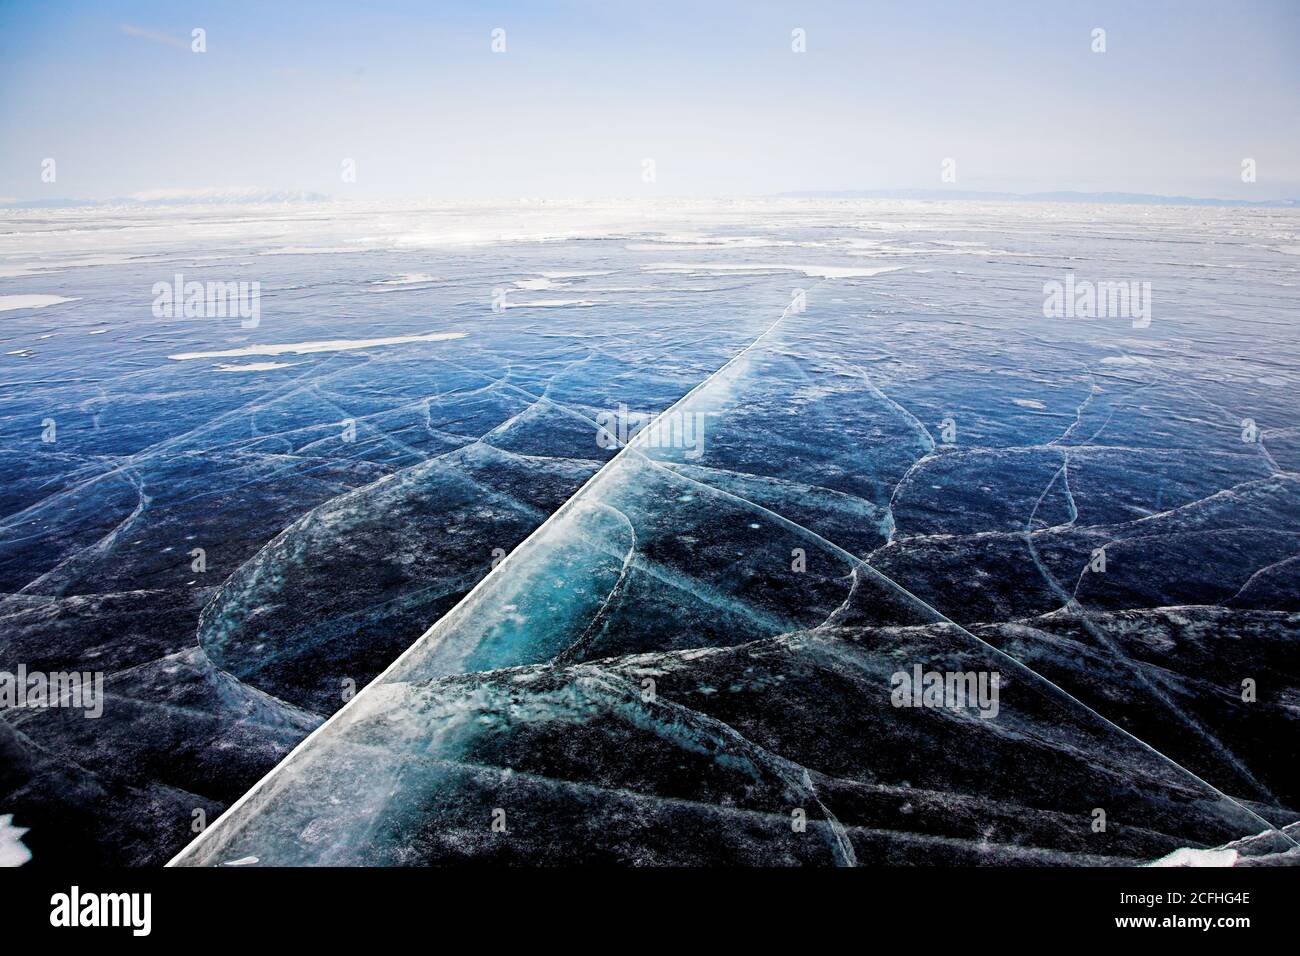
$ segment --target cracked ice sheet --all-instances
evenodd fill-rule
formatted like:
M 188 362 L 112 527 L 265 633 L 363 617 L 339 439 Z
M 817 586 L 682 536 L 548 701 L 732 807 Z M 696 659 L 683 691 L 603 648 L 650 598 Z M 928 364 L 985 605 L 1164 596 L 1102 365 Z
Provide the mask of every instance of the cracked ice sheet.
M 1208 844 L 1257 829 L 1258 816 L 1139 743 L 1033 672 L 994 652 L 994 642 L 957 628 L 834 543 L 837 513 L 792 521 L 798 500 L 760 502 L 737 493 L 736 475 L 810 483 L 888 513 L 894 482 L 934 446 L 925 426 L 845 360 L 845 345 L 818 318 L 800 315 L 672 410 L 715 419 L 704 454 L 686 475 L 683 449 L 655 449 L 636 441 L 343 714 L 313 739 L 180 859 L 184 863 L 215 863 L 249 854 L 266 863 L 412 863 L 456 860 L 793 861 L 785 830 L 791 805 L 812 805 L 825 862 L 853 862 L 860 846 L 897 861 L 1108 862 L 1154 859 L 1192 839 Z M 692 785 L 735 766 L 793 767 L 803 793 L 779 789 L 760 798 L 766 824 L 713 823 L 724 830 L 701 839 L 704 813 L 675 837 L 657 815 L 681 810 L 679 800 L 732 806 L 756 795 L 752 781 L 685 796 L 676 775 L 624 767 L 618 754 L 652 754 L 655 768 L 703 751 L 712 761 L 692 774 Z M 954 716 L 938 722 L 888 706 L 889 671 L 907 661 L 1004 674 L 1003 721 Z M 918 800 L 930 790 L 976 802 L 966 827 L 1001 821 L 963 839 L 950 815 L 882 822 L 880 805 L 859 806 L 856 794 L 883 781 Z M 516 807 L 518 842 L 494 838 L 486 821 L 502 803 Z M 559 784 L 596 787 L 601 797 L 552 806 Z M 1106 806 L 1122 820 L 1106 837 L 1092 840 L 1091 811 Z M 755 678 L 757 648 L 774 641 L 783 654 L 772 671 Z M 794 541 L 806 546 L 807 570 L 779 579 Z M 797 704 L 782 697 L 802 667 L 814 670 Z M 642 681 L 611 681 L 605 671 L 634 661 Z M 575 819 L 575 805 L 612 835 L 592 846 L 591 828 Z M 857 763 L 841 759 L 846 739 L 869 744 Z M 780 610 L 822 619 L 823 625 L 780 618 Z M 743 760 L 726 747 L 736 741 L 755 748 Z M 744 435 L 770 443 L 773 454 L 759 454 Z M 861 722 L 844 738 L 845 708 Z M 646 678 L 660 684 L 647 700 Z M 783 733 L 792 720 L 804 736 Z
M 743 645 L 635 654 L 578 664 L 548 663 L 502 668 L 515 655 L 552 657 L 556 636 L 579 643 L 616 593 L 619 564 L 611 544 L 630 544 L 628 529 L 600 509 L 574 504 L 518 560 L 514 575 L 494 577 L 420 647 L 292 758 L 181 860 L 212 863 L 254 855 L 263 863 L 395 864 L 480 860 L 550 862 L 847 862 L 860 857 L 855 845 L 895 854 L 920 835 L 938 841 L 910 861 L 1018 861 L 1042 853 L 1049 862 L 1129 861 L 1162 855 L 1188 842 L 1224 842 L 1245 825 L 1232 806 L 1080 713 L 1029 676 L 1006 682 L 1002 721 L 984 721 L 967 713 L 900 711 L 888 702 L 889 672 L 907 658 L 963 670 L 997 666 L 988 653 L 950 627 L 865 628 L 852 620 L 875 614 L 886 595 L 863 585 L 838 608 L 838 626 L 750 640 Z M 1089 840 L 1088 813 L 1096 802 L 1110 806 L 1125 822 L 1102 840 Z M 519 840 L 497 840 L 481 821 L 502 805 Z M 790 808 L 806 807 L 814 824 L 808 842 L 790 839 Z M 583 585 L 559 599 L 544 589 L 551 576 L 580 572 Z M 760 812 L 761 819 L 709 820 L 710 807 Z M 604 568 L 603 579 L 573 565 L 577 554 Z M 491 671 L 437 676 L 438 671 L 492 664 Z M 991 829 L 1007 851 L 989 847 Z M 813 555 L 812 563 L 834 561 L 832 553 Z M 465 661 L 467 649 L 492 657 Z M 715 512 L 712 527 L 729 523 Z
M 837 413 L 833 378 L 818 397 L 832 424 L 822 427 L 816 414 L 793 414 L 807 377 L 762 358 L 764 387 L 729 403 L 739 411 L 714 430 L 701 464 L 752 472 L 824 473 L 843 483 L 834 466 L 858 460 L 844 470 L 868 498 L 872 481 L 894 487 L 889 496 L 890 544 L 871 553 L 872 564 L 949 616 L 970 624 L 1045 615 L 1067 604 L 1069 615 L 1046 617 L 1042 626 L 1053 631 L 1073 616 L 1114 669 L 1100 682 L 1095 671 L 1052 664 L 1056 679 L 1088 703 L 1280 825 L 1296 818 L 1294 779 L 1275 758 L 1277 746 L 1297 729 L 1285 701 L 1296 693 L 1294 578 L 1300 520 L 1295 481 L 1258 442 L 1243 442 L 1236 417 L 1197 378 L 1208 376 L 1204 366 L 1182 359 L 1162 364 L 1142 380 L 1098 385 L 1099 376 L 1079 362 L 1112 346 L 1105 328 L 1065 352 L 1031 312 L 1021 319 L 1041 346 L 1010 363 L 1003 347 L 981 355 L 978 331 L 968 353 L 935 369 L 900 367 L 901 350 L 854 342 L 851 315 L 819 325 L 815 344 L 786 349 L 787 360 L 857 370 L 883 366 L 892 416 L 860 400 L 855 419 Z M 1234 400 L 1279 414 L 1270 352 L 1242 357 L 1237 379 L 1257 386 Z M 1205 643 L 1216 628 L 1229 638 L 1244 632 L 1273 636 L 1274 648 L 1257 642 L 1244 655 L 1230 645 L 1207 657 Z M 953 351 L 942 322 L 933 338 L 908 320 L 909 347 L 931 356 Z M 936 432 L 951 421 L 979 441 L 909 439 L 905 429 L 925 419 Z M 1241 699 L 1241 679 L 1266 672 L 1279 693 L 1267 706 Z M 1194 357 L 1201 337 L 1212 342 L 1216 331 L 1188 322 L 1178 352 Z M 1145 625 L 1150 643 L 1170 642 L 1157 664 L 1151 649 L 1128 647 Z M 1144 607 L 1152 611 L 1139 624 L 1097 614 Z M 1103 573 L 1086 573 L 1098 547 L 1117 560 Z M 1220 604 L 1260 609 L 1253 617 L 1217 611 Z M 1019 645 L 1012 652 L 1025 661 L 1039 659 L 1036 647 Z M 930 379 L 941 376 L 955 385 L 936 397 Z M 1288 408 L 1276 431 L 1289 434 L 1295 410 Z M 1116 642 L 1106 631 L 1123 626 L 1124 639 Z M 1028 390 L 1043 400 L 1016 400 Z
M 907 515 L 978 512 L 966 530 L 999 528 L 1043 491 L 1011 464 L 961 478 L 946 495 L 929 487 L 927 462 L 897 484 L 952 416 L 962 449 L 1080 445 L 1079 456 L 1033 520 L 1045 529 L 1075 506 L 1086 524 L 1130 522 L 1204 497 L 1220 479 L 1196 474 L 1202 433 L 1228 486 L 1298 462 L 1290 352 L 1294 274 L 1253 237 L 1290 228 L 1285 213 L 1228 213 L 1217 234 L 1184 210 L 1106 211 L 1029 207 L 782 203 L 645 210 L 311 209 L 287 218 L 259 211 L 123 213 L 114 230 L 80 230 L 85 213 L 52 213 L 38 226 L 19 225 L 0 251 L 22 272 L 0 292 L 63 294 L 78 301 L 6 313 L 10 358 L 0 364 L 6 478 L 9 588 L 43 584 L 6 602 L 24 625 L 11 659 L 30 659 L 36 647 L 67 667 L 102 659 L 136 666 L 191 647 L 216 585 L 239 569 L 211 621 L 237 624 L 229 645 L 264 650 L 271 667 L 243 672 L 256 688 L 328 710 L 346 648 L 361 684 L 490 565 L 491 545 L 513 546 L 509 525 L 525 512 L 485 489 L 483 521 L 438 521 L 444 489 L 419 468 L 479 441 L 509 453 L 510 499 L 549 511 L 569 471 L 601 460 L 589 439 L 594 429 L 535 399 L 543 393 L 569 410 L 662 409 L 746 342 L 798 284 L 808 288 L 821 349 L 800 347 L 802 402 L 816 442 L 773 427 L 767 456 L 670 464 L 681 474 L 827 535 L 856 556 L 920 533 Z M 599 552 L 622 572 L 592 606 L 595 625 L 576 634 L 597 650 L 622 637 L 675 649 L 801 624 L 798 611 L 761 606 L 744 587 L 768 569 L 752 558 L 702 572 L 679 555 L 714 542 L 712 528 L 670 548 L 649 533 L 650 559 L 621 545 L 611 516 Z M 1253 617 L 1116 610 L 1114 643 L 1172 685 L 1164 696 L 1219 707 L 1233 671 L 1264 664 L 1265 684 L 1295 688 L 1285 622 L 1269 609 L 1294 598 L 1294 562 L 1255 568 L 1233 601 L 1273 601 Z M 134 860 L 160 859 L 187 837 L 190 816 L 143 766 L 109 765 L 110 783 L 152 794 L 146 804 L 106 801 L 62 784 L 59 809 L 28 843 L 81 813 L 106 859 L 128 847 L 152 847 Z M 1109 276 L 1132 267 L 1158 281 L 1160 314 L 1151 329 L 1041 323 L 1041 280 L 1075 268 Z M 235 377 L 204 368 L 160 370 L 157 355 L 285 343 L 425 334 L 438 328 L 471 330 L 471 352 L 434 343 L 306 357 L 306 366 Z M 190 276 L 263 281 L 263 327 L 250 333 L 229 323 L 148 319 L 149 287 L 180 269 Z M 953 616 L 996 578 L 1053 596 L 1046 582 L 1030 588 L 1025 546 L 994 568 L 962 543 L 951 585 L 925 560 L 907 583 Z M 1017 649 L 1065 647 L 1051 662 L 1124 718 L 1144 707 L 1123 673 L 1102 683 L 1079 659 L 1126 664 L 1090 633 L 1087 646 L 1050 619 Z M 1268 776 L 1288 711 L 1271 700 L 1216 716 L 1214 732 L 1257 777 Z M 836 268 L 908 267 L 861 280 L 813 285 L 802 274 L 718 268 L 717 275 L 646 274 L 680 247 L 682 265 L 803 265 Z M 605 302 L 605 307 L 487 312 L 493 287 L 548 277 L 550 296 Z M 262 771 L 208 759 L 192 785 L 220 795 L 239 792 Z M 1239 408 L 1261 422 L 1265 442 L 1245 450 L 1224 415 Z M 380 503 L 414 521 L 429 550 L 395 540 Z M 769 532 L 760 511 L 760 529 L 728 526 L 712 558 L 742 532 L 770 534 L 788 568 L 793 542 Z M 206 540 L 216 583 L 189 571 L 189 535 Z M 853 442 L 841 465 L 818 453 L 840 419 Z M 48 412 L 60 421 L 60 444 L 25 451 Z M 1134 481 L 1134 465 L 1149 453 L 1180 459 Z M 1185 746 L 1159 710 L 1150 709 L 1144 727 Z M 907 621 L 906 610 L 875 599 L 870 621 Z M 844 602 L 830 616 L 846 626 L 859 619 L 861 602 Z M 82 740 L 83 754 L 115 753 L 108 735 Z M 809 365 L 855 365 L 832 383 Z M 1243 634 L 1227 664 L 1217 633 Z M 29 741 L 9 766 L 38 766 Z M 294 526 L 321 506 L 319 534 Z M 390 474 L 410 493 L 389 495 L 377 481 Z M 120 242 L 132 256 L 74 244 Z M 829 589 L 808 599 L 819 615 L 833 599 Z M 357 420 L 356 441 L 339 438 L 344 418 Z M 1241 555 L 1219 553 L 1226 581 Z M 863 382 L 860 403 L 844 390 L 854 374 Z M 746 443 L 719 435 L 719 447 L 743 453 Z M 1039 558 L 1051 568 L 1060 549 L 1043 545 Z M 166 721 L 149 732 L 165 753 Z M 977 479 L 992 490 L 959 500 Z M 753 416 L 747 429 L 763 434 L 771 421 Z M 160 715 L 172 705 L 151 681 Z M 522 474 L 555 468 L 536 486 Z M 245 598 L 270 613 L 238 613 Z M 147 818 L 154 836 L 126 830 Z M 287 547 L 264 549 L 288 527 Z
M 0 590 L 0 669 L 105 670 L 109 682 L 154 668 L 159 676 L 114 699 L 137 719 L 95 721 L 71 734 L 53 711 L 25 715 L 22 732 L 0 736 L 6 770 L 0 794 L 44 859 L 162 862 L 184 845 L 196 806 L 212 818 L 345 700 L 344 683 L 366 684 L 489 570 L 496 553 L 515 546 L 608 458 L 591 424 L 557 410 L 578 407 L 587 418 L 624 403 L 648 413 L 664 408 L 745 343 L 767 304 L 788 294 L 774 277 L 684 284 L 671 276 L 647 282 L 620 239 L 520 245 L 494 238 L 491 257 L 462 242 L 406 245 L 401 232 L 372 244 L 397 251 L 332 252 L 261 256 L 261 211 L 234 225 L 221 213 L 161 211 L 148 223 L 128 214 L 124 230 L 82 230 L 84 217 L 57 215 L 16 226 L 33 255 L 99 241 L 121 241 L 137 255 L 52 255 L 4 283 L 16 292 L 61 288 L 78 292 L 7 312 L 4 341 L 25 354 L 0 362 Z M 176 271 L 195 277 L 256 279 L 262 283 L 262 324 L 251 331 L 233 321 L 152 317 L 150 288 Z M 493 314 L 488 306 L 504 260 L 514 277 L 539 276 L 596 303 L 577 316 L 558 309 Z M 247 739 L 198 735 L 198 750 L 165 758 L 189 718 L 214 727 L 244 720 L 238 695 L 209 693 L 213 672 L 268 696 L 276 721 L 244 722 Z M 373 347 L 306 354 L 254 376 L 227 376 L 218 359 L 172 362 L 167 355 L 293 348 L 295 343 L 344 341 Z M 307 216 L 290 230 L 339 229 L 335 221 Z M 398 223 L 380 211 L 371 220 L 374 236 Z M 39 442 L 43 420 L 57 422 L 57 442 Z M 175 654 L 198 654 L 195 667 L 174 666 Z M 421 282 L 389 284 L 392 276 L 420 276 Z M 426 339 L 464 328 L 464 339 Z M 195 571 L 195 548 L 203 548 L 206 568 Z M 88 833 L 80 844 L 58 834 Z
M 1105 665 L 1072 668 L 1020 641 L 1008 648 L 1017 659 L 1045 667 L 1064 688 L 1279 826 L 1296 819 L 1294 779 L 1276 760 L 1277 747 L 1297 729 L 1284 701 L 1295 693 L 1297 619 L 1284 588 L 1247 589 L 1262 576 L 1292 573 L 1300 527 L 1295 478 L 1231 429 L 1231 417 L 1184 376 L 1173 388 L 1198 398 L 1164 406 L 1160 388 L 1142 382 L 1143 403 L 1115 402 L 1129 422 L 1110 411 L 1077 452 L 1057 436 L 1040 445 L 1046 416 L 1018 421 L 1018 414 L 998 414 L 997 429 L 1010 434 L 991 447 L 921 447 L 891 494 L 891 542 L 871 554 L 871 564 L 940 611 L 969 625 L 1043 614 L 1068 604 L 1068 614 L 1046 617 L 1040 627 L 1051 632 L 1075 617 L 1088 644 L 1098 645 Z M 877 451 L 880 463 L 852 470 L 855 481 L 897 472 L 907 439 L 888 439 L 891 423 L 862 401 L 858 419 L 822 429 L 815 415 L 783 416 L 780 400 L 763 409 L 764 396 L 743 394 L 732 402 L 741 415 L 723 418 L 701 463 L 747 470 L 823 469 Z M 1004 386 L 966 384 L 951 396 L 975 412 L 962 421 L 977 434 L 998 438 L 979 411 L 1037 378 L 1046 386 L 1044 368 L 1060 361 L 1063 371 L 1041 395 L 1062 391 L 1084 396 L 1078 409 L 1060 416 L 1068 439 L 1093 403 L 1092 374 L 1073 374 L 1051 351 L 1034 351 L 1032 367 L 1003 369 Z M 896 430 L 924 418 L 941 426 L 938 409 L 927 414 L 905 377 L 890 385 Z M 1242 677 L 1266 672 L 1280 696 L 1258 710 L 1240 696 Z M 785 375 L 769 362 L 763 369 L 764 386 L 796 402 L 803 376 Z M 818 339 L 833 343 L 833 359 L 846 366 L 871 349 L 854 348 L 847 322 L 843 341 L 819 326 Z M 1227 639 L 1260 636 L 1245 653 L 1230 644 L 1215 653 L 1205 645 L 1217 629 Z M 1109 528 L 1092 516 L 1121 504 L 1141 516 Z M 1115 560 L 1103 573 L 1085 573 L 1098 546 Z M 935 477 L 936 465 L 960 461 L 965 473 L 947 481 Z M 748 417 L 764 425 L 736 424 L 735 433 L 762 436 L 758 442 L 728 441 L 729 426 Z M 1145 619 L 1120 621 L 1104 612 L 1151 608 Z M 1260 608 L 1255 616 L 1218 610 L 1219 604 Z M 803 361 L 822 352 L 815 346 L 786 350 Z M 884 437 L 884 450 L 860 439 L 863 433 Z M 1147 640 L 1161 650 L 1132 645 L 1145 626 Z M 1069 462 L 1086 477 L 1069 487 Z M 1059 587 L 1060 567 L 1069 567 L 1069 586 Z M 1118 429 L 1109 444 L 1101 437 L 1106 428 Z M 1266 395 L 1253 398 L 1266 408 L 1273 400 Z M 1122 641 L 1108 633 L 1122 627 Z

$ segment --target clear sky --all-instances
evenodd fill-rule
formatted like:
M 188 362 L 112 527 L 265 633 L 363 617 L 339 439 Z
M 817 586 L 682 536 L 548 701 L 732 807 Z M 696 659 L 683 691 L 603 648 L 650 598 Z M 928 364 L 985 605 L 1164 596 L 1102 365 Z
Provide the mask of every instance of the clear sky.
M 894 0 L 797 3 L 625 0 L 518 3 L 468 2 L 48 2 L 0 0 L 0 197 L 111 197 L 165 189 L 245 187 L 310 190 L 360 198 L 465 198 L 761 195 L 780 191 L 921 188 L 1017 191 L 1108 190 L 1260 199 L 1300 196 L 1300 0 L 1132 0 L 1122 3 L 1052 0 Z M 190 52 L 191 30 L 206 30 L 206 53 Z M 1242 159 L 1256 160 L 1257 182 L 1241 182 Z M 955 159 L 956 183 L 941 183 L 943 159 Z M 1106 29 L 1106 53 L 1093 53 L 1092 30 Z M 806 53 L 791 51 L 793 29 L 806 30 Z M 45 158 L 56 159 L 56 183 L 40 180 Z M 493 28 L 505 29 L 505 53 L 491 52 Z M 355 160 L 356 182 L 342 181 L 342 160 Z M 654 159 L 655 182 L 643 182 L 644 159 Z

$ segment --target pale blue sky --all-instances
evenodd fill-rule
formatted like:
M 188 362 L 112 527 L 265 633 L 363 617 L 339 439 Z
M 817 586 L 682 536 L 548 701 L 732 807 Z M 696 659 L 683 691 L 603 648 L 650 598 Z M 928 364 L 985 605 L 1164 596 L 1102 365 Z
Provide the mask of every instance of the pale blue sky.
M 1263 199 L 1300 196 L 1300 0 L 1146 0 L 1126 3 L 893 0 L 848 3 L 594 2 L 514 3 L 348 2 L 344 3 L 0 2 L 0 197 L 108 197 L 161 189 L 228 187 L 304 189 L 355 198 L 463 198 L 757 195 L 790 190 L 940 188 L 940 161 L 954 157 L 959 190 L 1113 190 Z M 1245 156 L 1257 160 L 1258 182 L 1243 185 L 1239 172 Z M 207 53 L 187 49 L 193 27 L 207 30 Z M 1090 52 L 1092 28 L 1106 28 L 1107 53 Z M 791 29 L 807 30 L 807 53 L 791 52 Z M 57 183 L 41 182 L 41 160 L 57 161 Z M 490 52 L 494 27 L 506 29 L 507 52 Z M 342 159 L 356 160 L 357 182 L 341 182 Z M 655 159 L 657 182 L 641 181 L 645 158 Z

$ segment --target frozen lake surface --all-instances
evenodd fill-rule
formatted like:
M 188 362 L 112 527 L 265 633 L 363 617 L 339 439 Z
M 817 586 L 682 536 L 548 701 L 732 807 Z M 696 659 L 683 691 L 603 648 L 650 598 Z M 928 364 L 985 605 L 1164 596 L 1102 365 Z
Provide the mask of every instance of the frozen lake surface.
M 1300 322 L 1300 213 L 1281 209 L 844 201 L 655 204 L 322 205 L 43 211 L 7 215 L 0 230 L 0 671 L 103 672 L 103 716 L 64 707 L 0 711 L 0 817 L 11 814 L 34 858 L 160 864 L 238 800 L 180 859 L 193 864 L 607 863 L 1129 863 L 1231 844 L 1241 861 L 1296 858 L 1282 828 L 1300 819 L 1295 744 L 1300 737 Z M 895 675 L 927 672 L 997 676 L 997 706 L 899 706 Z M 257 314 L 159 308 L 157 285 L 258 283 Z M 1095 318 L 1075 289 L 1112 296 Z M 1054 283 L 1071 289 L 1068 315 L 1051 306 Z

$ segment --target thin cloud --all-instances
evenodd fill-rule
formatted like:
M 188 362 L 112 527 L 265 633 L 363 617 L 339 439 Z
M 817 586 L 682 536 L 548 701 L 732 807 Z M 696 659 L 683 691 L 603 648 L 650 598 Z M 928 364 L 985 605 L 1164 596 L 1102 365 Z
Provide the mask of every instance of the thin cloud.
M 155 31 L 148 30 L 140 27 L 128 24 L 121 24 L 120 28 L 123 33 L 155 42 L 171 46 L 188 51 L 190 47 L 190 41 Z

